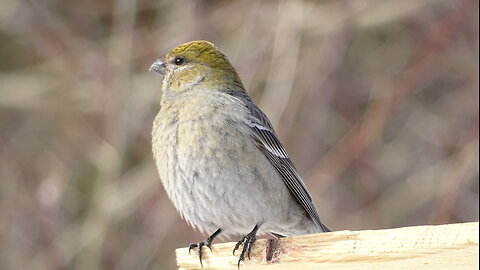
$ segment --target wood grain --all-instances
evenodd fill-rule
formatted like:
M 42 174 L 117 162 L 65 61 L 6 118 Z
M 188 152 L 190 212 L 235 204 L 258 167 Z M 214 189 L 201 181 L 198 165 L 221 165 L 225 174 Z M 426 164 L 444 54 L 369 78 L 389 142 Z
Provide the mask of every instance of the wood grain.
M 284 238 L 278 240 L 268 239 L 260 239 L 256 241 L 252 250 L 251 260 L 247 260 L 241 264 L 241 269 L 354 269 L 478 269 L 479 263 L 479 222 L 474 222 L 455 224 L 407 227 L 391 229 L 355 231 L 341 231 Z M 216 244 L 212 246 L 212 252 L 207 248 L 203 248 L 203 269 L 237 269 L 238 257 L 232 255 L 233 242 Z M 194 249 L 189 255 L 188 248 L 181 248 L 176 250 L 177 263 L 180 269 L 202 269 Z

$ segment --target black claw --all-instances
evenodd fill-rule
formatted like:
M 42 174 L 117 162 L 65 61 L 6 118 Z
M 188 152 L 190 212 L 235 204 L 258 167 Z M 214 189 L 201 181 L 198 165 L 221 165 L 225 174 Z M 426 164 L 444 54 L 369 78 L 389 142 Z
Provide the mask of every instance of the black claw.
M 189 254 L 191 254 L 191 250 L 195 248 L 199 248 L 198 249 L 197 253 L 202 267 L 203 269 L 202 254 L 203 256 L 202 248 L 203 246 L 207 246 L 211 251 L 211 243 L 216 236 L 221 233 L 221 229 L 219 229 L 216 231 L 209 237 L 205 240 L 195 244 L 196 243 L 190 244 L 189 249 Z
M 200 263 L 203 269 L 202 254 L 202 247 L 205 245 L 204 242 L 200 242 L 198 245 L 198 254 L 200 262 Z
M 235 251 L 241 246 L 239 245 L 243 245 L 239 258 L 237 266 L 239 270 L 240 268 L 240 264 L 245 258 L 245 254 L 250 260 L 251 249 L 253 244 L 256 240 L 256 232 L 258 231 L 259 227 L 257 224 L 252 231 L 245 236 L 240 239 L 236 244 L 233 250 L 233 255 L 235 255 Z
M 233 250 L 233 255 L 235 255 L 235 252 L 243 242 L 243 241 L 245 237 L 244 237 L 242 238 L 241 239 L 241 240 L 237 242 Z
M 210 250 L 211 251 L 212 251 L 211 246 L 211 241 L 207 242 L 206 241 L 205 246 L 207 246 Z
M 191 250 L 195 248 L 198 248 L 197 253 L 198 254 L 201 266 L 203 267 L 202 258 L 202 247 L 205 245 L 204 242 L 200 242 L 196 244 L 190 244 L 189 249 L 189 254 L 191 254 Z
M 189 250 L 189 254 L 191 254 L 191 250 L 198 247 L 199 245 L 199 243 L 192 243 L 191 245 L 190 243 Z

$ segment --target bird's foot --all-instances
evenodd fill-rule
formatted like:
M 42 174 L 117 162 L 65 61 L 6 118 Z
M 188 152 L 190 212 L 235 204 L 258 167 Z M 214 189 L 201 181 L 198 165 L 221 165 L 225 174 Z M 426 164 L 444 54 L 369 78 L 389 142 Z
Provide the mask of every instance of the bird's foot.
M 198 243 L 196 243 L 190 244 L 189 249 L 189 254 L 190 254 L 192 249 L 197 248 L 198 248 L 197 252 L 200 262 L 200 263 L 203 268 L 202 255 L 202 247 L 205 246 L 209 248 L 211 252 L 211 243 L 216 236 L 221 233 L 221 229 L 218 229 L 218 230 L 205 240 Z
M 235 251 L 242 245 L 243 245 L 239 258 L 238 263 L 238 269 L 240 268 L 240 264 L 245 258 L 245 254 L 250 260 L 251 249 L 253 244 L 256 240 L 256 234 L 260 226 L 256 225 L 252 231 L 245 236 L 240 239 L 236 244 L 233 250 L 233 255 L 235 255 Z
M 199 242 L 200 243 L 194 243 L 190 244 L 189 249 L 189 254 L 190 254 L 192 249 L 197 248 L 198 248 L 197 252 L 200 262 L 200 263 L 203 268 L 202 255 L 202 247 L 205 246 L 207 246 L 211 251 L 211 241 L 208 241 L 208 238 L 207 240 Z

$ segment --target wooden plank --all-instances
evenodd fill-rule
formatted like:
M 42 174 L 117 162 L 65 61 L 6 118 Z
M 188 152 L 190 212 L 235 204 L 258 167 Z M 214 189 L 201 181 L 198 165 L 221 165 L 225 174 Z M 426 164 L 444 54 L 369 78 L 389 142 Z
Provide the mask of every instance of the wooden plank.
M 408 227 L 392 229 L 356 231 L 341 231 L 284 238 L 278 240 L 268 239 L 260 239 L 256 241 L 252 249 L 251 259 L 241 263 L 241 269 L 354 269 L 479 269 L 479 222 L 473 222 L 469 223 Z M 204 247 L 203 269 L 236 269 L 238 257 L 232 255 L 233 242 L 216 244 L 212 246 L 213 253 L 208 248 Z M 195 248 L 190 255 L 187 248 L 176 249 L 177 262 L 180 269 L 202 269 Z

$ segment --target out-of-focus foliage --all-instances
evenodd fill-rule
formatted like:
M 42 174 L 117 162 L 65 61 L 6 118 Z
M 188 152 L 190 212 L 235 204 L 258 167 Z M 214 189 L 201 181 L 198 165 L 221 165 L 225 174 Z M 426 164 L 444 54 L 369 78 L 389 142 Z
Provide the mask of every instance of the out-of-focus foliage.
M 204 239 L 183 222 L 166 196 L 156 173 L 150 149 L 150 128 L 159 104 L 161 78 L 147 71 L 150 63 L 180 43 L 195 39 L 209 39 L 225 52 L 239 72 L 248 91 L 270 118 L 310 190 L 323 221 L 333 230 L 385 228 L 421 224 L 435 224 L 478 220 L 479 210 L 478 136 L 479 88 L 478 0 L 464 0 L 252 1 L 153 1 L 2 0 L 0 8 L 0 269 L 175 269 L 174 249 Z

